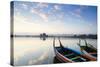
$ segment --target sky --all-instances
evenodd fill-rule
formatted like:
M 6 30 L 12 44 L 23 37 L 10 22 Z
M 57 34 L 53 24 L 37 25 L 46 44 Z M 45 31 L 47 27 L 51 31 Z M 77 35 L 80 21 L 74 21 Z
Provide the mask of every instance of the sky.
M 24 33 L 24 34 L 28 33 L 37 34 L 41 33 L 56 34 L 97 34 L 97 7 L 95 6 L 80 5 L 64 4 L 51 3 L 31 2 L 15 1 L 13 6 L 14 6 L 14 33 L 17 34 L 17 33 L 19 34 Z

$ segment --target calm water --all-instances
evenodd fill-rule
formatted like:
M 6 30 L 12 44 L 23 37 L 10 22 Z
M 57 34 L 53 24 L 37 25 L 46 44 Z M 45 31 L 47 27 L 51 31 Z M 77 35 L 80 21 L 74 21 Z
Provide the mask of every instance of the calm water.
M 53 43 L 53 39 L 51 38 L 49 38 L 44 41 L 39 38 L 15 38 L 14 41 L 14 65 L 25 65 L 40 64 L 49 64 L 53 63 L 55 54 L 54 55 Z M 61 39 L 61 41 L 63 45 L 63 46 L 71 48 L 81 53 L 80 50 L 79 46 L 75 45 L 78 43 L 79 39 L 65 38 L 67 39 Z M 97 47 L 97 40 L 93 39 L 87 39 L 87 42 L 91 44 L 95 47 Z M 59 46 L 59 43 L 57 38 L 56 41 L 56 46 Z M 84 43 L 82 40 L 82 45 L 84 45 Z

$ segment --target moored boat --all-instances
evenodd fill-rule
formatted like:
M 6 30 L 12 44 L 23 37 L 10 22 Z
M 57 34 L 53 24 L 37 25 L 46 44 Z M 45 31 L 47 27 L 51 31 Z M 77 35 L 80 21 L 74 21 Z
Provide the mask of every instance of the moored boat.
M 80 47 L 82 53 L 82 57 L 83 56 L 87 58 L 91 61 L 96 61 L 97 59 L 97 49 L 90 44 L 87 43 L 85 39 L 84 42 L 85 40 L 85 45 L 81 45 L 81 41 L 79 40 L 78 46 Z
M 69 62 L 73 63 L 71 62 L 81 62 L 90 61 L 88 59 L 83 57 L 77 52 L 69 48 L 65 48 L 62 44 L 59 38 L 59 42 L 60 46 L 58 47 L 55 46 L 55 39 L 54 37 L 53 45 L 56 57 L 58 60 L 64 63 L 65 61 L 65 63 Z

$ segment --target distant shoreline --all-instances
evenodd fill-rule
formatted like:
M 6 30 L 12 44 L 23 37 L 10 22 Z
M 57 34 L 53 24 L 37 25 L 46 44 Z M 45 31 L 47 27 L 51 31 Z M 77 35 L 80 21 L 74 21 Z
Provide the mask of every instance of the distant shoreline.
M 32 37 L 30 38 L 34 37 L 45 38 L 55 38 L 53 37 L 62 38 L 79 38 L 86 39 L 84 38 L 91 39 L 97 39 L 97 35 L 93 35 L 89 34 L 91 35 L 69 35 L 71 36 L 67 35 L 42 35 L 44 36 L 38 35 L 11 35 L 11 37 L 25 37 L 25 38 L 29 37 L 27 38 Z

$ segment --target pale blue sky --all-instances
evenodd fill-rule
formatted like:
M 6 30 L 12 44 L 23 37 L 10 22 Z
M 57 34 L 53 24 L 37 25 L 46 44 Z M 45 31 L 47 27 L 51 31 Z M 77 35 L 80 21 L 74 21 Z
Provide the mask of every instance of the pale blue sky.
M 61 33 L 68 34 L 96 34 L 97 32 L 97 8 L 96 6 L 92 6 L 78 5 L 61 4 L 49 3 L 44 3 L 28 2 L 22 2 L 18 1 L 20 2 L 15 1 L 14 4 L 14 23 L 16 24 L 14 28 L 15 28 L 15 33 L 44 33 L 42 32 L 49 33 L 54 33 L 63 34 Z

